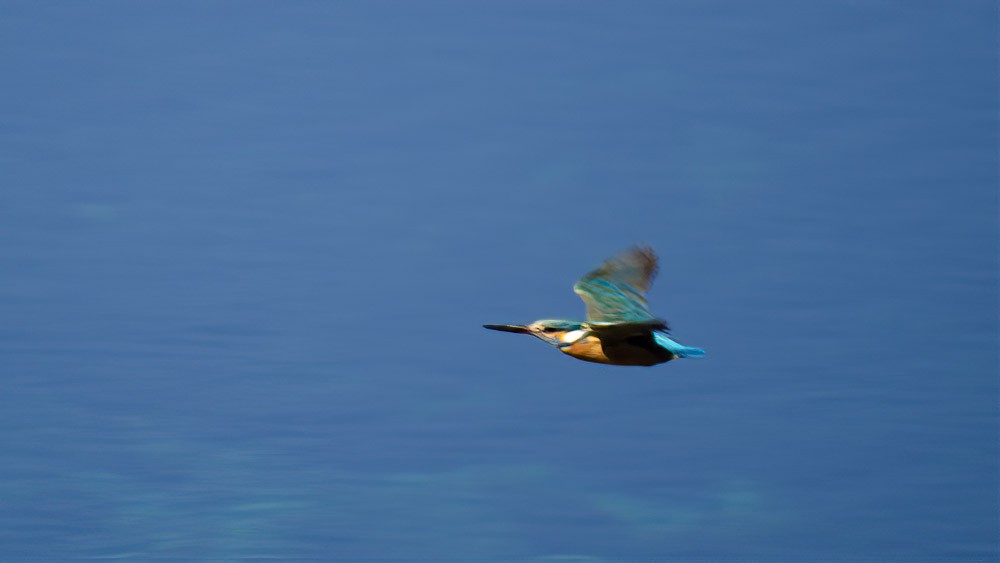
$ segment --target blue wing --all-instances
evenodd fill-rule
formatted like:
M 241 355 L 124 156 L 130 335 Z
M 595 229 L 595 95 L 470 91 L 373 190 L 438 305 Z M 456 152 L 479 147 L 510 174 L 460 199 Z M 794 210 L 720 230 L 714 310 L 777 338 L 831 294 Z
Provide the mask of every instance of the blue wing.
M 597 269 L 587 274 L 574 285 L 574 291 L 581 296 L 587 307 L 587 320 L 595 322 L 636 322 L 655 319 L 648 310 L 645 294 L 656 275 L 658 269 L 656 256 L 648 246 L 637 246 L 607 260 Z

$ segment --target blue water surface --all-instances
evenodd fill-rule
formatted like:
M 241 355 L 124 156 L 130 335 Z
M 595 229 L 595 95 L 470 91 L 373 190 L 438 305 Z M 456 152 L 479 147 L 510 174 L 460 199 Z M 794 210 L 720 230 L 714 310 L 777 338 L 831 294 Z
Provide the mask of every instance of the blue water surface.
M 0 559 L 277 557 L 348 560 L 711 561 L 996 561 L 998 550 L 998 367 L 997 12 L 992 1 L 792 0 L 303 2 L 0 2 L 0 437 Z M 479 325 L 583 316 L 571 283 L 603 259 L 638 241 L 655 247 L 663 264 L 649 301 L 683 343 L 707 349 L 709 357 L 646 368 L 616 368 L 574 361 L 532 339 L 483 330 Z

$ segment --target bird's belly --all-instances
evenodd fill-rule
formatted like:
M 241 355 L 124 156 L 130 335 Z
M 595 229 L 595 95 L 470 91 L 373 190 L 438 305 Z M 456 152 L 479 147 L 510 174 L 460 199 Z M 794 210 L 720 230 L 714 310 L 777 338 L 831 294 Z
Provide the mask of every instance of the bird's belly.
M 559 347 L 560 351 L 575 358 L 586 361 L 600 363 L 608 364 L 612 363 L 604 353 L 600 340 L 594 336 L 587 336 L 567 346 Z
M 615 365 L 651 366 L 669 361 L 674 358 L 668 351 L 656 345 L 646 346 L 626 341 L 616 342 L 612 345 L 604 345 L 598 337 L 591 335 L 579 340 L 568 346 L 560 348 L 562 352 L 581 360 L 592 362 Z

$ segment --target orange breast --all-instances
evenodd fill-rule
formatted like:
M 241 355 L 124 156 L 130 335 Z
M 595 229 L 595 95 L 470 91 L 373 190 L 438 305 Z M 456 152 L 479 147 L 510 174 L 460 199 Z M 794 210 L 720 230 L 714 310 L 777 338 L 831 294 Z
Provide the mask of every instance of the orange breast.
M 611 363 L 604 352 L 599 339 L 595 336 L 588 336 L 573 343 L 572 345 L 560 348 L 560 351 L 573 357 L 586 361 L 606 364 Z

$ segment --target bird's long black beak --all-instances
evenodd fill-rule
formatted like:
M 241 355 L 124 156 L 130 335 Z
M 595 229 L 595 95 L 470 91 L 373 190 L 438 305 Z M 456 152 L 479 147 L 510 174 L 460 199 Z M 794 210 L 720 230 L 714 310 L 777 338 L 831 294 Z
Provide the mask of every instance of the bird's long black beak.
M 488 329 L 507 332 L 528 334 L 529 330 L 525 326 L 517 325 L 501 325 L 485 324 L 484 327 Z

